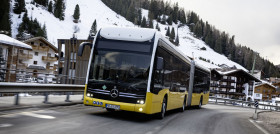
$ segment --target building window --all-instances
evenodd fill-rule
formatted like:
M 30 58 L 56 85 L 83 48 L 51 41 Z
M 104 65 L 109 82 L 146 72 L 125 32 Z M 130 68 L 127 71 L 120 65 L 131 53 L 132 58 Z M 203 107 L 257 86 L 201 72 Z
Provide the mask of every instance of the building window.
M 34 61 L 33 64 L 36 65 L 37 65 L 37 61 Z
M 38 52 L 35 52 L 35 56 L 38 56 Z
M 49 54 L 46 56 L 51 57 L 51 53 L 47 53 Z
M 34 45 L 34 42 L 31 42 L 31 45 Z

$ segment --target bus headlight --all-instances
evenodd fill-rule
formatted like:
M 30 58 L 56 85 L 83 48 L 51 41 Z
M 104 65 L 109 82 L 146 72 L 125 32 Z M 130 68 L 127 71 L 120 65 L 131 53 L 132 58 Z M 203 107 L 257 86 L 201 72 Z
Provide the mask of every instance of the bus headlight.
M 90 93 L 87 93 L 87 96 L 90 97 Z
M 144 100 L 137 100 L 137 103 L 140 104 L 144 104 Z

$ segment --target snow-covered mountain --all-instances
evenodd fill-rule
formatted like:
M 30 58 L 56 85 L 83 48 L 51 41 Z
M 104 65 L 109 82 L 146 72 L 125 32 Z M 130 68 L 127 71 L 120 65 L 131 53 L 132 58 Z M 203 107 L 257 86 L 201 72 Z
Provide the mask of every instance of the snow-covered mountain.
M 34 19 L 36 18 L 42 25 L 45 24 L 47 28 L 47 32 L 48 40 L 55 45 L 57 44 L 57 39 L 68 39 L 72 37 L 76 26 L 79 28 L 79 32 L 76 34 L 78 39 L 85 39 L 88 37 L 91 26 L 96 18 L 98 28 L 110 26 L 129 27 L 138 27 L 113 11 L 108 7 L 100 0 L 65 0 L 65 18 L 62 22 L 52 14 L 48 12 L 46 8 L 41 6 L 36 7 L 35 5 L 31 4 L 31 0 L 25 0 L 26 4 L 26 8 L 28 11 L 28 17 Z M 178 29 L 180 39 L 179 48 L 183 53 L 190 57 L 194 57 L 196 62 L 205 66 L 209 68 L 218 68 L 218 64 L 219 65 L 225 64 L 229 66 L 236 66 L 237 68 L 247 70 L 240 65 L 234 62 L 229 60 L 224 56 L 217 53 L 209 47 L 201 40 L 194 37 L 187 26 L 183 26 Z M 18 32 L 17 29 L 22 21 L 23 13 L 19 16 L 11 12 L 12 28 L 12 36 L 15 38 Z M 77 24 L 73 22 L 73 15 L 76 4 L 79 4 L 80 10 L 80 19 L 81 21 Z M 165 35 L 167 28 L 169 25 L 165 25 L 159 24 L 160 30 L 161 28 L 161 33 Z M 142 15 L 148 17 L 148 11 L 143 9 L 142 11 Z M 177 24 L 172 25 L 177 30 Z M 204 47 L 207 50 L 200 50 Z M 14 5 L 14 0 L 12 0 L 12 5 Z M 156 25 L 156 21 L 154 21 L 154 25 Z M 199 59 L 205 59 L 205 61 Z

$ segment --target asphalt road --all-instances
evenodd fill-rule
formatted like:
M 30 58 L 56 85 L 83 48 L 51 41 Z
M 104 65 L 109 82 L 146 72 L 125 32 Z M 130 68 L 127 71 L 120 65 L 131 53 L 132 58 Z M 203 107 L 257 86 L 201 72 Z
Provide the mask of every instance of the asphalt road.
M 159 120 L 152 117 L 140 114 L 122 111 L 114 112 L 107 112 L 105 109 L 85 106 L 81 105 L 65 106 L 41 109 L 28 109 L 16 111 L 11 111 L 4 113 L 0 113 L 0 134 L 77 134 L 152 134 L 259 134 L 263 133 L 248 120 L 251 117 L 254 110 L 242 108 L 217 105 L 207 104 L 201 109 L 189 109 L 184 112 L 172 111 L 168 112 L 166 116 L 163 120 Z

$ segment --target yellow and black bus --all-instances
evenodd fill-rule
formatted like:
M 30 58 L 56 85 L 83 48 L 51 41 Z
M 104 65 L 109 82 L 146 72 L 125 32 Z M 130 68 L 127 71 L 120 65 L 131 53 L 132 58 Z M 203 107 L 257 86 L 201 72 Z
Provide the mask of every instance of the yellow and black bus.
M 82 43 L 79 48 L 78 55 L 82 55 L 84 47 L 87 45 L 91 46 L 91 55 L 89 59 L 88 70 L 85 87 L 84 98 L 84 105 L 102 107 L 106 108 L 108 111 L 121 110 L 131 111 L 149 114 L 156 114 L 160 118 L 164 118 L 166 110 L 179 109 L 184 112 L 186 106 L 200 106 L 208 103 L 210 78 L 210 70 L 201 66 L 197 65 L 186 56 L 179 51 L 165 36 L 153 29 L 137 28 L 124 28 L 110 27 L 100 29 L 92 43 Z

